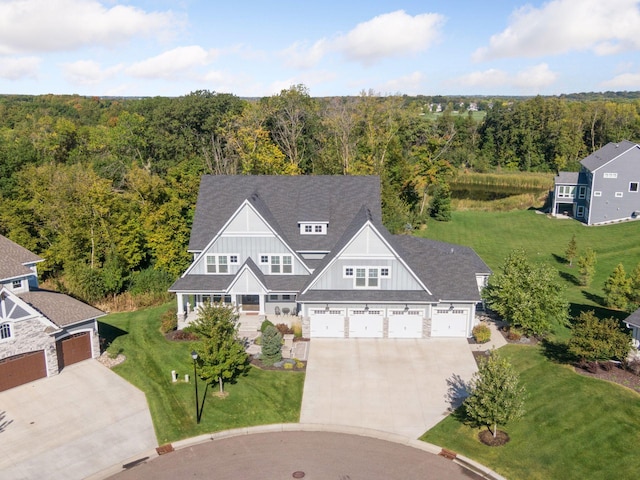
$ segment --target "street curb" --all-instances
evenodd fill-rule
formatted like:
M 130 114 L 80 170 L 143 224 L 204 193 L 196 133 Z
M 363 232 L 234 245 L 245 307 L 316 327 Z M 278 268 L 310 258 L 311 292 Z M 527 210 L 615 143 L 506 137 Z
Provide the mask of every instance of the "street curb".
M 201 435 L 178 441 L 171 444 L 175 451 L 209 442 L 247 435 L 288 432 L 327 432 L 368 437 L 403 445 L 408 446 L 435 455 L 441 455 L 443 448 L 433 444 L 391 433 L 367 428 L 338 425 L 304 423 L 289 423 L 285 424 L 272 424 L 259 426 L 239 428 Z M 483 465 L 473 460 L 453 452 L 447 452 L 454 454 L 453 462 L 468 470 L 480 475 L 489 480 L 506 480 L 505 478 Z M 114 466 L 89 478 L 89 480 L 103 480 L 124 470 L 124 465 L 139 462 L 141 457 L 148 456 L 143 462 L 151 461 L 159 456 L 155 450 L 151 452 L 145 452 L 124 462 L 120 465 Z

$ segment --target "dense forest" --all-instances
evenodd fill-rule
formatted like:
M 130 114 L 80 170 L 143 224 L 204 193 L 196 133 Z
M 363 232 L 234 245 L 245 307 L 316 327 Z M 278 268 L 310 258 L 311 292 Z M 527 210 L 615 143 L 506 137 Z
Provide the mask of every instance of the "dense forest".
M 283 174 L 380 175 L 382 185 L 384 222 L 392 232 L 424 221 L 426 200 L 434 189 L 449 182 L 461 171 L 500 172 L 576 170 L 582 158 L 610 141 L 640 140 L 640 99 L 637 94 L 585 94 L 559 97 L 477 98 L 382 96 L 367 91 L 356 97 L 313 98 L 302 84 L 267 98 L 243 99 L 230 94 L 199 91 L 177 98 L 106 98 L 71 96 L 0 96 L 0 232 L 45 258 L 39 272 L 61 289 L 93 303 L 125 291 L 161 290 L 185 269 L 191 258 L 186 249 L 201 174 Z

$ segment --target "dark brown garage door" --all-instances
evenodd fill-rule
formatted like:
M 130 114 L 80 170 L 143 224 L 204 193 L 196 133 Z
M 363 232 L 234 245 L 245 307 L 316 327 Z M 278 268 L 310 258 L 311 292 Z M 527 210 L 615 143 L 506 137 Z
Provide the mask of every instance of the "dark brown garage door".
M 57 346 L 59 370 L 74 363 L 91 358 L 91 345 L 89 332 L 83 332 L 65 338 L 57 342 Z
M 46 377 L 46 364 L 44 350 L 26 353 L 0 360 L 0 391 L 2 391 L 27 383 L 40 378 Z

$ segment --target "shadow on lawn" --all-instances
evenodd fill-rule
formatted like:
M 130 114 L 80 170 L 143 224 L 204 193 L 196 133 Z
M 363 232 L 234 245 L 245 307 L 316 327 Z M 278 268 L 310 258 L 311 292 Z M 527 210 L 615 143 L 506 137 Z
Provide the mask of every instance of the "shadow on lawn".
M 123 335 L 129 334 L 128 332 L 109 324 L 100 322 L 98 320 L 98 327 L 99 335 L 100 339 L 101 351 L 105 349 L 117 338 Z
M 576 277 L 576 276 L 570 273 L 560 271 L 559 274 L 562 278 L 568 282 L 569 282 L 574 285 L 579 285 L 579 281 Z
M 576 359 L 569 353 L 567 343 L 562 341 L 558 342 L 549 340 L 543 340 L 541 343 L 542 351 L 543 355 L 548 359 L 556 363 L 565 364 L 571 364 Z
M 566 259 L 565 257 L 552 253 L 552 257 L 554 258 L 557 263 L 564 265 L 569 263 Z
M 597 318 L 607 318 L 612 317 L 618 320 L 624 320 L 629 314 L 624 311 L 610 309 L 602 306 L 587 305 L 581 304 L 571 303 L 569 309 L 569 314 L 572 319 L 578 317 L 582 311 L 594 311 Z M 584 291 L 583 290 L 583 295 L 588 299 L 601 305 L 604 303 L 603 297 Z

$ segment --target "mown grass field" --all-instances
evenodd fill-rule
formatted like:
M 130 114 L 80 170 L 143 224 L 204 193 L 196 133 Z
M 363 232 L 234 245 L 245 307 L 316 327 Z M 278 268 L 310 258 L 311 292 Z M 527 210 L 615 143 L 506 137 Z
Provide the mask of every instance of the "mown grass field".
M 165 306 L 125 313 L 112 314 L 102 318 L 100 322 L 100 335 L 113 341 L 109 351 L 123 353 L 128 360 L 112 369 L 117 373 L 142 390 L 146 395 L 159 444 L 165 443 L 206 433 L 240 427 L 276 423 L 298 422 L 299 418 L 304 380 L 304 373 L 287 371 L 265 371 L 252 367 L 247 376 L 240 377 L 235 384 L 224 384 L 229 395 L 225 398 L 214 396 L 214 390 L 199 380 L 199 399 L 205 398 L 200 425 L 196 423 L 196 411 L 193 379 L 192 346 L 192 342 L 173 342 L 166 340 L 159 330 L 161 316 L 170 306 Z M 180 380 L 176 384 L 171 381 L 171 370 L 176 370 Z M 189 374 L 192 382 L 184 383 L 184 374 Z
M 465 211 L 453 212 L 452 222 L 429 221 L 426 228 L 415 234 L 428 238 L 471 246 L 494 271 L 498 271 L 507 254 L 517 248 L 523 249 L 533 262 L 545 262 L 558 270 L 558 274 L 566 290 L 566 295 L 571 304 L 571 312 L 574 316 L 583 309 L 594 309 L 599 316 L 612 316 L 623 319 L 629 313 L 606 309 L 603 305 L 603 285 L 618 263 L 622 263 L 629 274 L 640 261 L 640 221 L 593 227 L 588 227 L 574 220 L 563 220 L 536 213 L 532 210 L 500 212 Z M 589 247 L 595 250 L 597 255 L 596 273 L 590 287 L 578 286 L 578 269 L 576 265 L 569 267 L 564 258 L 567 245 L 575 233 L 579 254 Z
M 569 366 L 557 364 L 545 357 L 540 347 L 507 345 L 499 350 L 511 363 L 520 374 L 520 379 L 527 389 L 524 417 L 501 428 L 509 433 L 511 441 L 500 447 L 487 447 L 476 438 L 480 430 L 466 425 L 454 414 L 448 417 L 422 436 L 422 440 L 450 449 L 486 465 L 510 480 L 545 480 L 549 479 L 582 480 L 636 479 L 638 475 L 638 456 L 636 447 L 640 442 L 640 395 L 624 387 L 579 375 Z

